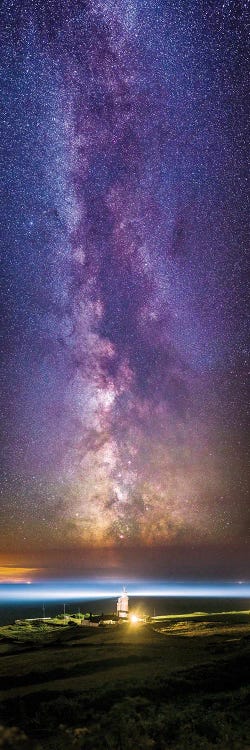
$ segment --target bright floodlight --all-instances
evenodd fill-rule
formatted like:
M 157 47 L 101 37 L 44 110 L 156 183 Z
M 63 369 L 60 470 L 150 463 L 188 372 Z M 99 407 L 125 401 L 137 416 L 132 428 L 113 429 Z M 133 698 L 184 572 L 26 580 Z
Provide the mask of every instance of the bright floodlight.
M 130 620 L 131 618 L 131 622 L 133 623 L 137 623 L 138 622 L 138 618 L 136 614 L 132 614 Z

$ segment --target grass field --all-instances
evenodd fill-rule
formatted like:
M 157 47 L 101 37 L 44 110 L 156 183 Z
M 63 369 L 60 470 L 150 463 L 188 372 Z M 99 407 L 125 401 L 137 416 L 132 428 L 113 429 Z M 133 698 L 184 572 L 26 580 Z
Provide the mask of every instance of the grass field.
M 53 627 L 49 624 L 20 626 L 6 626 L 0 629 L 0 663 L 1 677 L 0 688 L 2 739 L 0 730 L 0 748 L 24 748 L 37 747 L 54 750 L 76 748 L 118 750 L 131 750 L 151 748 L 155 750 L 172 750 L 200 749 L 235 750 L 250 749 L 249 699 L 250 649 L 250 611 L 214 614 L 200 613 L 153 618 L 149 624 L 122 623 L 117 625 L 94 628 L 70 626 Z M 12 726 L 19 727 L 14 734 L 7 728 Z

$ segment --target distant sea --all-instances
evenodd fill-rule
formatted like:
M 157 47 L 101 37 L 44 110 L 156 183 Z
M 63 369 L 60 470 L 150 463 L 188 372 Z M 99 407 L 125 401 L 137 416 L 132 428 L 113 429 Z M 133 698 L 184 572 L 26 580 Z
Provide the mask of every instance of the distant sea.
M 132 596 L 128 598 L 130 610 L 134 610 L 147 615 L 182 614 L 186 614 L 194 612 L 217 612 L 250 610 L 250 602 L 249 598 L 201 597 L 186 597 L 182 596 L 174 597 L 170 596 L 152 597 L 139 597 Z M 0 604 L 0 625 L 9 624 L 13 623 L 17 619 L 22 619 L 43 616 L 43 602 L 22 601 L 16 602 L 8 602 Z M 66 613 L 73 613 L 80 611 L 81 613 L 90 612 L 94 614 L 111 613 L 116 611 L 116 604 L 117 598 L 112 598 L 71 601 L 66 601 Z M 56 614 L 63 613 L 63 608 L 64 602 L 50 600 L 47 604 L 45 599 L 44 604 L 46 617 L 55 616 Z

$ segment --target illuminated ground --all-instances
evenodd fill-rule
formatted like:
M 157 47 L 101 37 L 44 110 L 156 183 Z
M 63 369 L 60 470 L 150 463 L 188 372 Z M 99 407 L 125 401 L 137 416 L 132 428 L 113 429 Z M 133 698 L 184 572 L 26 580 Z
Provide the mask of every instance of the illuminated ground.
M 196 717 L 202 715 L 201 701 L 210 700 L 211 723 L 215 728 L 205 731 L 205 744 L 197 744 L 196 734 L 196 747 L 214 747 L 211 736 L 216 737 L 217 747 L 240 750 L 248 747 L 244 739 L 247 733 L 244 710 L 248 692 L 249 674 L 250 612 L 211 615 L 205 614 L 157 618 L 150 624 L 124 623 L 120 625 L 95 628 L 64 627 L 53 629 L 48 626 L 37 628 L 0 628 L 1 675 L 2 723 L 22 726 L 27 733 L 38 737 L 44 748 L 65 748 L 67 726 L 67 743 L 71 742 L 76 727 L 87 726 L 88 731 L 79 741 L 76 747 L 101 748 L 93 715 L 98 715 L 100 727 L 107 719 L 107 711 L 113 713 L 116 706 L 131 701 L 130 715 L 134 717 L 134 706 L 141 699 L 141 721 L 146 723 L 137 743 L 139 748 L 150 739 L 154 744 L 143 745 L 161 750 L 169 746 L 153 736 L 157 713 L 178 712 L 176 743 L 170 747 L 185 747 L 182 720 L 187 704 Z M 228 744 L 223 743 L 219 728 L 225 708 L 219 706 L 223 695 L 228 707 L 233 701 L 232 720 L 227 730 Z M 102 747 L 119 748 L 112 736 Z M 121 749 L 132 748 L 129 734 Z M 189 746 L 194 747 L 192 738 L 189 731 Z M 154 720 L 147 715 L 156 711 Z M 65 729 L 58 730 L 61 723 Z

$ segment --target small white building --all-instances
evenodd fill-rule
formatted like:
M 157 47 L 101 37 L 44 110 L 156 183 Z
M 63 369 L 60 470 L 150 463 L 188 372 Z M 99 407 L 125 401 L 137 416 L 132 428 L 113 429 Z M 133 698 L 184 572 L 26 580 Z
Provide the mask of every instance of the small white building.
M 124 586 L 122 594 L 118 599 L 117 604 L 117 614 L 118 618 L 127 618 L 128 616 L 128 595 Z

